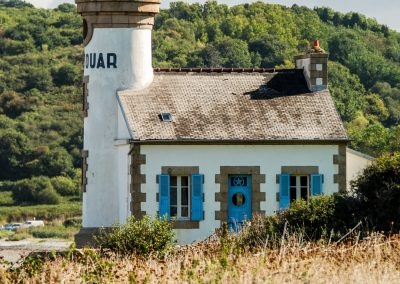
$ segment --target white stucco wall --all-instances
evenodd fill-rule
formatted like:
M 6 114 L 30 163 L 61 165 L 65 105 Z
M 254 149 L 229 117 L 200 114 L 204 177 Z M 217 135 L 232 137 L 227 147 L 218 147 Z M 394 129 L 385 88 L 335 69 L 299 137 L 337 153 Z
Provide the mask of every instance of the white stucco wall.
M 84 137 L 83 148 L 90 153 L 87 160 L 88 166 L 86 191 L 83 195 L 83 227 L 91 227 L 108 226 L 125 219 L 128 212 L 126 205 L 127 200 L 128 160 L 128 142 L 123 140 L 129 139 L 129 134 L 120 122 L 124 120 L 118 112 L 118 107 L 116 92 L 119 90 L 144 88 L 152 82 L 153 72 L 151 64 L 151 30 L 145 29 L 123 28 L 118 29 L 104 28 L 94 30 L 93 37 L 85 49 L 84 75 L 89 76 L 87 101 L 89 105 L 88 116 L 84 118 Z
M 350 190 L 350 182 L 358 177 L 359 174 L 368 166 L 373 162 L 373 158 L 369 156 L 353 150 L 348 148 L 346 150 L 347 159 L 346 166 L 347 185 L 347 189 Z
M 279 190 L 279 186 L 276 182 L 276 175 L 281 173 L 281 166 L 319 166 L 319 173 L 324 174 L 324 181 L 323 188 L 324 194 L 331 194 L 338 191 L 338 184 L 333 183 L 333 176 L 338 173 L 338 166 L 333 164 L 333 155 L 338 154 L 338 146 L 330 145 L 289 145 L 283 146 L 273 145 L 148 145 L 141 145 L 141 154 L 146 155 L 146 164 L 141 166 L 141 174 L 146 174 L 146 184 L 142 184 L 142 192 L 146 193 L 147 202 L 142 202 L 142 209 L 150 215 L 155 215 L 158 210 L 158 203 L 155 198 L 159 188 L 156 182 L 156 176 L 161 173 L 161 166 L 199 166 L 200 173 L 205 176 L 204 188 L 205 200 L 204 204 L 205 220 L 200 222 L 200 229 L 176 229 L 178 240 L 183 243 L 189 243 L 196 240 L 204 239 L 220 227 L 220 222 L 215 219 L 215 211 L 221 210 L 219 202 L 215 202 L 215 193 L 219 192 L 220 184 L 215 184 L 215 175 L 220 173 L 220 166 L 260 166 L 261 174 L 266 174 L 266 183 L 261 184 L 261 191 L 266 193 L 266 201 L 261 203 L 261 210 L 265 210 L 267 214 L 272 214 L 279 209 L 279 204 L 276 200 L 276 194 Z

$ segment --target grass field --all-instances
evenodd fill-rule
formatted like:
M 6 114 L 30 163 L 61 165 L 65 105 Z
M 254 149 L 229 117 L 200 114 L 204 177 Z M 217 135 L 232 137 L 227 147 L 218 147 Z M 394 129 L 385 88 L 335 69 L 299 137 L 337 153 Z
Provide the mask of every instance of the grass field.
M 79 231 L 79 224 L 82 212 L 82 203 L 79 197 L 62 197 L 62 201 L 60 204 L 52 205 L 14 205 L 11 192 L 7 191 L 2 191 L 0 194 L 0 225 L 13 222 L 23 223 L 25 220 L 31 219 L 44 220 L 46 226 L 42 228 L 34 228 L 20 229 L 16 231 L 10 231 L 0 230 L 0 238 L 6 238 L 10 240 L 20 240 L 28 237 L 45 238 L 55 238 L 72 239 L 74 235 Z M 69 226 L 63 225 L 66 219 L 78 224 L 73 224 Z
M 12 222 L 22 222 L 28 219 L 34 218 L 49 221 L 60 219 L 63 219 L 81 216 L 82 212 L 82 205 L 81 198 L 77 196 L 67 197 L 62 197 L 60 204 L 50 205 L 15 205 L 10 191 L 2 191 L 0 194 L 0 224 Z
M 49 283 L 397 283 L 400 278 L 400 236 L 385 237 L 378 234 L 361 240 L 356 238 L 351 241 L 337 243 L 315 242 L 311 243 L 303 241 L 297 236 L 290 236 L 282 240 L 271 249 L 265 249 L 261 247 L 255 252 L 242 251 L 238 248 L 222 246 L 220 240 L 209 241 L 193 245 L 178 247 L 164 259 L 159 259 L 151 256 L 147 258 L 133 256 L 129 257 L 119 257 L 113 254 L 103 255 L 96 251 L 87 249 L 78 251 L 73 249 L 66 255 L 54 257 L 44 260 L 31 258 L 25 260 L 17 270 L 0 270 L 0 282 Z

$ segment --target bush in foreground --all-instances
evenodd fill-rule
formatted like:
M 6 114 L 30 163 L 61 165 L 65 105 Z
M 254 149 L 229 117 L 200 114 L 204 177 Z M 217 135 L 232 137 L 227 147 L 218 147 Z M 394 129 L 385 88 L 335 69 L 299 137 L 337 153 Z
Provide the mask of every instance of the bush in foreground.
M 163 256 L 173 244 L 175 235 L 171 223 L 165 219 L 155 218 L 146 215 L 142 219 L 138 220 L 130 217 L 125 225 L 116 225 L 109 231 L 102 229 L 97 237 L 94 238 L 97 245 L 101 250 L 105 251 L 109 250 L 124 255 L 136 254 L 141 255 L 148 255 L 154 253 L 160 256 Z
M 400 228 L 400 152 L 388 154 L 376 159 L 374 163 L 367 167 L 356 180 L 352 182 L 352 189 L 355 196 L 360 204 L 360 208 L 359 212 L 367 222 L 371 230 L 382 230 L 386 232 L 399 232 Z
M 362 217 L 355 211 L 359 210 L 359 205 L 354 197 L 339 194 L 335 194 L 330 196 L 318 196 L 310 198 L 308 202 L 303 200 L 297 201 L 291 204 L 290 208 L 276 215 L 264 216 L 266 215 L 254 215 L 250 222 L 245 225 L 242 230 L 236 237 L 236 242 L 239 246 L 247 248 L 251 250 L 264 246 L 269 242 L 269 247 L 288 235 L 295 235 L 308 241 L 326 240 L 331 239 L 335 240 L 339 239 L 346 234 L 360 222 Z M 357 230 L 366 230 L 360 226 Z

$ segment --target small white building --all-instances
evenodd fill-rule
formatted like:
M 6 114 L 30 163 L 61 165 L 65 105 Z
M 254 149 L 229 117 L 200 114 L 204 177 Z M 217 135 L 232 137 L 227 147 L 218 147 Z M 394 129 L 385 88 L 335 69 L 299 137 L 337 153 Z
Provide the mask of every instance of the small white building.
M 98 227 L 109 227 L 116 223 L 124 223 L 129 216 L 139 218 L 146 214 L 165 216 L 172 221 L 180 242 L 187 243 L 206 238 L 225 222 L 232 227 L 256 214 L 271 214 L 288 207 L 293 200 L 321 194 L 329 194 L 346 190 L 346 149 L 348 138 L 327 87 L 327 53 L 312 52 L 296 58 L 296 69 L 288 70 L 260 69 L 153 69 L 151 65 L 151 30 L 154 14 L 158 12 L 159 0 L 135 1 L 122 0 L 112 1 L 76 0 L 78 11 L 84 17 L 85 55 L 84 82 L 84 118 L 83 213 L 83 227 L 76 239 L 81 246 Z
M 374 158 L 370 156 L 354 150 L 349 148 L 347 148 L 346 159 L 347 160 L 346 164 L 346 167 L 347 190 L 351 190 L 351 181 L 354 181 L 361 174 L 364 169 L 372 164 L 374 160 Z

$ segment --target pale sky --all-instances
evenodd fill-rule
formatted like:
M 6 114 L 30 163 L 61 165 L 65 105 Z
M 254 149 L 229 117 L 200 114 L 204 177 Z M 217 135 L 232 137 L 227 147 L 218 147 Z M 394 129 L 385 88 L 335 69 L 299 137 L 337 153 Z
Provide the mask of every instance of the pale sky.
M 283 0 L 279 1 L 275 0 L 264 0 L 264 2 L 289 6 L 296 4 L 300 6 L 306 6 L 310 8 L 319 7 L 329 7 L 333 9 L 344 13 L 351 12 L 357 12 L 365 15 L 370 18 L 375 18 L 380 24 L 384 24 L 400 32 L 400 0 Z M 27 2 L 31 3 L 37 7 L 48 8 L 54 8 L 63 2 L 74 3 L 74 0 L 24 0 Z M 245 3 L 257 2 L 255 0 L 218 0 L 218 3 L 222 4 L 235 5 Z M 175 2 L 170 0 L 162 0 L 161 8 L 168 8 L 170 2 Z M 204 3 L 206 1 L 185 0 L 185 2 L 191 3 L 196 2 Z

